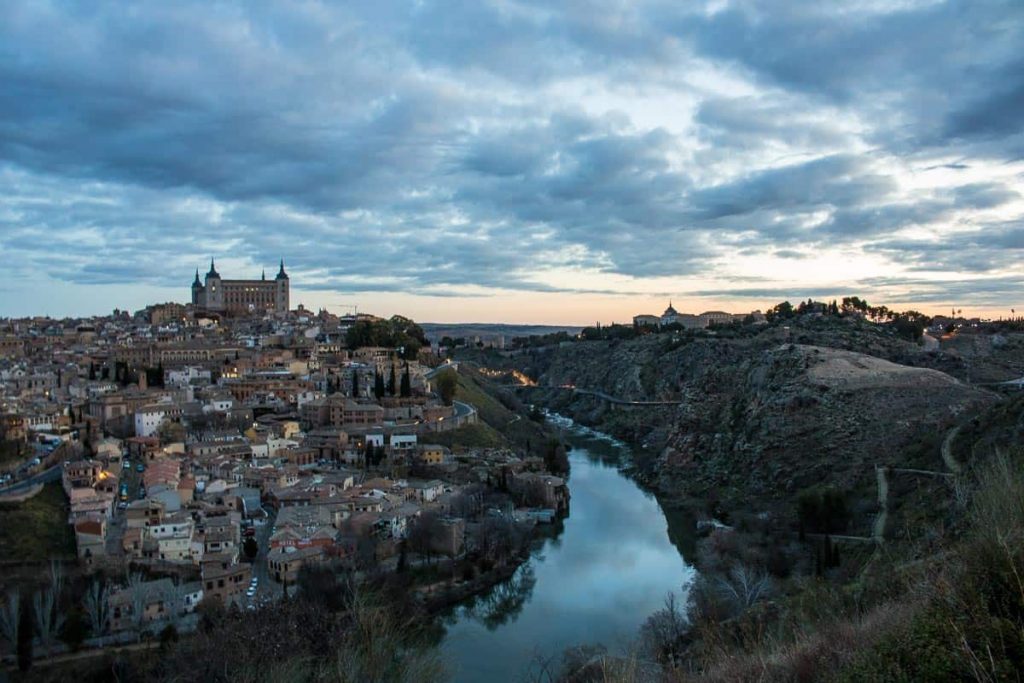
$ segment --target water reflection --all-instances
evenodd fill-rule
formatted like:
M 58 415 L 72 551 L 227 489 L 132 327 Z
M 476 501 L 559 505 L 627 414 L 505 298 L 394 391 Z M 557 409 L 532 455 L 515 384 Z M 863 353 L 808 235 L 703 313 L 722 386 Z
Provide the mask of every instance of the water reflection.
M 598 435 L 573 430 L 568 437 L 573 446 L 570 456 L 571 517 L 567 518 L 560 534 L 539 543 L 531 561 L 505 583 L 453 611 L 448 620 L 448 634 L 442 646 L 457 681 L 521 681 L 532 660 L 556 656 L 568 647 L 586 643 L 601 643 L 613 652 L 628 649 L 646 617 L 661 607 L 667 592 L 674 591 L 681 597 L 694 574 L 679 553 L 689 543 L 687 521 L 677 516 L 669 521 L 656 500 L 619 471 L 625 446 Z
M 457 623 L 457 619 L 473 619 L 479 621 L 489 630 L 493 630 L 505 624 L 521 611 L 531 596 L 537 579 L 531 562 L 527 562 L 508 580 L 503 582 L 487 593 L 472 598 L 454 612 L 452 623 Z

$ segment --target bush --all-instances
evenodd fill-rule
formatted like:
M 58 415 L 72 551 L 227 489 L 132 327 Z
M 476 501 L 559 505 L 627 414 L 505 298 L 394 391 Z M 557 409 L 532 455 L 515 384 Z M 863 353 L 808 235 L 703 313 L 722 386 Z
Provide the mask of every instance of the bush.
M 822 489 L 815 489 L 803 492 L 798 498 L 797 505 L 798 518 L 803 531 L 815 533 L 840 533 L 846 531 L 850 520 L 850 513 L 846 500 L 846 495 L 835 489 L 830 487 Z

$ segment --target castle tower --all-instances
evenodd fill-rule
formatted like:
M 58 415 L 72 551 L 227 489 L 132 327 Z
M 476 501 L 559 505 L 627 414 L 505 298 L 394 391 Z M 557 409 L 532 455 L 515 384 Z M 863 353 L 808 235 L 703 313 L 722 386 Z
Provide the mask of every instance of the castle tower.
M 290 305 L 289 278 L 284 268 L 283 259 L 281 259 L 279 271 L 275 278 L 276 289 L 275 296 L 275 311 L 281 313 L 286 312 L 290 310 Z
M 205 301 L 202 301 L 203 296 L 203 286 L 200 280 L 198 268 L 197 267 L 194 280 L 191 286 L 192 298 L 192 304 L 196 307 L 201 307 L 205 305 Z
M 211 257 L 210 271 L 205 275 L 206 308 L 212 311 L 220 311 L 224 309 L 224 293 L 220 274 L 216 270 L 214 261 Z

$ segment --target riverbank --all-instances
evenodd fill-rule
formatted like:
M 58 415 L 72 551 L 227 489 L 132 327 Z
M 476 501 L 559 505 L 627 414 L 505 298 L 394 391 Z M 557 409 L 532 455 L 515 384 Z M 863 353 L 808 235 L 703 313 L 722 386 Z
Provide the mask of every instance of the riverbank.
M 447 581 L 415 589 L 415 598 L 419 600 L 429 615 L 436 616 L 457 606 L 478 595 L 491 589 L 496 585 L 511 578 L 530 558 L 530 552 L 518 555 L 514 562 L 504 563 L 469 580 L 454 577 Z
M 561 528 L 533 547 L 529 561 L 495 586 L 461 601 L 441 616 L 447 632 L 440 649 L 451 665 L 455 682 L 532 680 L 530 668 L 543 662 L 557 669 L 566 650 L 582 645 L 600 645 L 612 653 L 631 653 L 643 622 L 662 605 L 670 592 L 683 602 L 694 572 L 681 553 L 678 532 L 682 522 L 668 519 L 656 499 L 622 471 L 628 460 L 627 445 L 604 435 L 562 422 L 563 438 L 570 443 L 572 504 Z

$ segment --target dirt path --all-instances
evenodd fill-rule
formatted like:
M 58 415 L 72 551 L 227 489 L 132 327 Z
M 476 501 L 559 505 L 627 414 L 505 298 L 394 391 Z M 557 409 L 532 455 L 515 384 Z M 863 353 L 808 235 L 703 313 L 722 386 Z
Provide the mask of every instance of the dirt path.
M 942 444 L 941 451 L 942 458 L 947 469 L 954 474 L 960 474 L 962 471 L 962 466 L 954 457 L 951 450 L 953 441 L 959 431 L 959 427 L 953 427 L 947 434 Z
M 118 652 L 136 651 L 160 647 L 159 641 L 148 641 L 140 643 L 83 650 L 75 653 L 62 654 L 49 657 L 34 659 L 32 665 L 33 669 L 79 660 L 88 659 Z M 18 669 L 16 665 L 6 666 L 6 671 L 14 671 Z
M 879 512 L 876 518 L 873 526 L 872 537 L 877 544 L 881 545 L 884 541 L 884 534 L 887 521 L 888 493 L 887 468 L 883 467 L 876 467 Z

